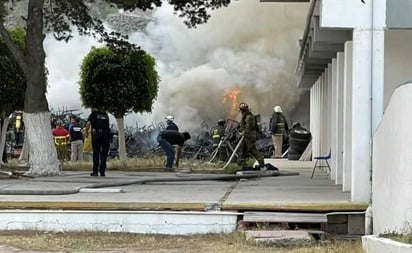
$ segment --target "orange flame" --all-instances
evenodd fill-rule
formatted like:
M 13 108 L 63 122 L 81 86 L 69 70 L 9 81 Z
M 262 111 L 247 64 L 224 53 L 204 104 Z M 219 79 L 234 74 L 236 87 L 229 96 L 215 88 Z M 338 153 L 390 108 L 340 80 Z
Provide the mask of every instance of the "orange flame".
M 229 88 L 231 89 L 226 89 L 223 96 L 223 103 L 225 107 L 226 111 L 227 118 L 231 119 L 235 119 L 238 113 L 237 111 L 238 99 L 238 95 L 240 94 L 240 90 L 237 88 Z

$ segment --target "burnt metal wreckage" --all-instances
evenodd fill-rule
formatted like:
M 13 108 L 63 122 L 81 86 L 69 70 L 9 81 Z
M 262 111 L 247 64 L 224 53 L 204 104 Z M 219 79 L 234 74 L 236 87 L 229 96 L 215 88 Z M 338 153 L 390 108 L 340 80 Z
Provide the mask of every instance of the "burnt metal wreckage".
M 206 122 L 202 122 L 196 133 L 192 134 L 192 138 L 185 143 L 183 150 L 183 158 L 190 160 L 199 160 L 205 162 L 227 162 L 230 157 L 232 162 L 237 162 L 240 157 L 240 150 L 236 149 L 241 139 L 239 131 L 239 122 L 229 119 L 225 123 L 225 134 L 221 139 L 217 146 L 213 146 L 212 131 L 213 127 L 210 128 Z M 165 128 L 165 124 L 161 122 L 157 124 L 153 123 L 147 126 L 130 128 L 125 128 L 126 150 L 128 157 L 149 157 L 155 155 L 162 155 L 163 153 L 156 140 L 157 134 Z M 263 130 L 258 132 L 257 146 L 260 151 L 267 158 L 273 154 L 273 143 L 270 132 Z M 117 150 L 118 148 L 118 134 L 115 130 L 112 135 L 113 136 L 109 155 L 111 158 L 118 156 Z M 288 146 L 286 142 L 285 146 L 286 150 Z

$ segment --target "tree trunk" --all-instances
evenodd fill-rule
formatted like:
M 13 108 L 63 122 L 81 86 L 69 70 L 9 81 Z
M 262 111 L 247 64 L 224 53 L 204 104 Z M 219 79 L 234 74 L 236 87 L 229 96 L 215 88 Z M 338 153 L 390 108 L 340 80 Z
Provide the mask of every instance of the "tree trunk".
M 45 36 L 43 33 L 43 8 L 44 0 L 29 0 L 28 9 L 26 39 L 26 53 L 27 51 L 26 62 L 28 67 L 27 72 L 27 86 L 25 94 L 24 111 L 24 118 L 26 133 L 30 148 L 30 169 L 28 174 L 41 176 L 50 175 L 55 175 L 59 173 L 60 169 L 56 151 L 51 135 L 51 131 L 50 114 L 45 93 L 47 85 L 45 72 L 45 54 L 43 46 L 43 41 Z
M 0 144 L 0 154 L 2 157 L 4 150 L 6 141 L 6 137 L 7 129 L 9 122 L 9 118 L 7 117 L 3 118 L 2 121 L 3 123 L 1 127 Z
M 126 147 L 125 140 L 124 123 L 124 119 L 125 118 L 121 117 L 122 118 L 116 117 L 116 119 L 118 130 L 119 149 L 119 157 L 122 164 L 125 165 L 126 163 Z
M 50 112 L 44 112 L 42 113 L 25 113 L 23 114 L 26 130 L 27 139 L 25 138 L 31 148 L 29 150 L 29 161 L 30 169 L 28 173 L 29 175 L 38 176 L 50 176 L 60 174 L 60 168 L 56 150 L 51 132 L 50 116 L 51 118 Z
M 30 0 L 29 4 L 27 22 L 26 47 L 27 55 L 26 60 L 28 67 L 29 65 L 27 76 L 27 86 L 25 94 L 24 112 L 28 113 L 47 112 L 49 111 L 48 105 L 45 93 L 47 85 L 46 81 L 45 60 L 45 54 L 43 46 L 43 41 L 45 36 L 43 33 L 43 4 L 44 0 Z
M 27 136 L 27 131 L 25 131 L 24 134 L 24 140 L 23 145 L 18 161 L 22 164 L 28 164 L 29 158 L 29 149 L 30 151 L 29 142 Z

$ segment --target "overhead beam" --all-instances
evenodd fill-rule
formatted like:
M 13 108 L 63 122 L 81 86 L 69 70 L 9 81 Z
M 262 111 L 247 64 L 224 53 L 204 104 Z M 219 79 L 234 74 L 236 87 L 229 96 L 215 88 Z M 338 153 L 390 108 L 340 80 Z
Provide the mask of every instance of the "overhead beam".
M 344 43 L 337 43 L 319 42 L 313 42 L 315 43 L 311 43 L 311 50 L 314 51 L 331 51 L 336 52 L 345 50 L 344 49 Z
M 318 42 L 339 43 L 344 43 L 352 39 L 352 30 L 339 29 L 324 29 L 319 26 L 320 22 L 320 21 L 318 16 L 314 16 L 313 20 L 315 23 L 314 25 L 313 42 Z

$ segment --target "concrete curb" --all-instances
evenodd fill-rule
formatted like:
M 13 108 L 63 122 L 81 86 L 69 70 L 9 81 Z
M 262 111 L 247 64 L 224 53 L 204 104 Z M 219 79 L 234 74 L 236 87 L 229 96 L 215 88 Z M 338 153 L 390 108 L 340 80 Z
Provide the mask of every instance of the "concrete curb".
M 207 206 L 203 203 L 151 203 L 142 203 L 112 202 L 74 202 L 69 201 L 65 202 L 39 201 L 28 202 L 28 201 L 4 201 L 0 203 L 0 209 L 26 209 L 69 210 L 127 210 L 131 211 L 150 210 L 156 210 L 195 211 L 204 211 Z
M 362 243 L 363 251 L 366 253 L 386 253 L 390 252 L 397 253 L 412 253 L 412 244 L 408 244 L 395 241 L 391 240 L 391 239 L 379 237 L 378 235 L 370 235 L 368 236 L 363 236 L 362 239 Z
M 222 206 L 222 210 L 259 210 L 282 211 L 303 211 L 327 212 L 346 211 L 363 211 L 367 209 L 368 205 L 367 203 L 350 202 L 328 203 L 265 203 L 249 203 L 241 202 L 243 203 L 229 202 L 224 202 Z

